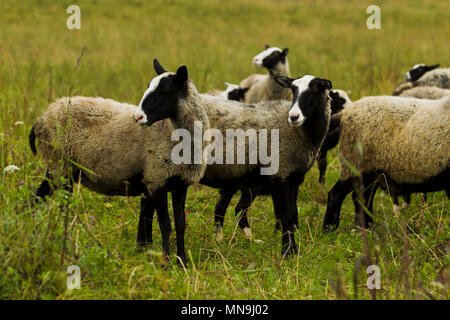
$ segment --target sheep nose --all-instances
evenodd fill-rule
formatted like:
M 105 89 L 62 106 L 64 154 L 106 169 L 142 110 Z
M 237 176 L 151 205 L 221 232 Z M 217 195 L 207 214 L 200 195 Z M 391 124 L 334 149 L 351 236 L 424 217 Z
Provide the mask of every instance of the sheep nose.
M 295 115 L 290 115 L 289 117 L 291 121 L 292 122 L 296 122 L 299 118 L 299 114 L 293 114 Z
M 137 123 L 143 119 L 143 115 L 139 114 L 140 115 L 135 115 L 135 122 Z

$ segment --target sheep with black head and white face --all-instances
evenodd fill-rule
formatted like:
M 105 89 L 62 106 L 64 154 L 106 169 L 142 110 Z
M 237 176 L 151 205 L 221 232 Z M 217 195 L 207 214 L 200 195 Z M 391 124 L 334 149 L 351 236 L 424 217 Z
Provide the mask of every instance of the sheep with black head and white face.
M 267 69 L 269 73 L 268 75 L 255 74 L 248 77 L 241 81 L 239 85 L 242 88 L 249 88 L 245 98 L 244 102 L 249 103 L 254 103 L 262 101 L 283 100 L 292 100 L 292 94 L 290 90 L 278 86 L 275 80 L 275 76 L 290 76 L 289 62 L 287 56 L 289 52 L 288 48 L 281 49 L 277 47 L 271 47 L 266 44 L 266 49 L 253 58 L 252 62 L 255 67 L 262 67 Z

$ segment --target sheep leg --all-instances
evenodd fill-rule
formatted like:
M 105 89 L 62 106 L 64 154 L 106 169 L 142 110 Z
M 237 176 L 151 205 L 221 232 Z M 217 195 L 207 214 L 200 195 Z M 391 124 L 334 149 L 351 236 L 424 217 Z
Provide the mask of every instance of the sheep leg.
M 325 180 L 325 175 L 327 167 L 327 152 L 319 152 L 317 160 L 318 161 L 319 175 L 319 181 L 317 181 L 321 184 L 324 184 Z
M 332 231 L 337 229 L 339 225 L 339 220 L 342 204 L 346 197 L 354 188 L 354 179 L 343 180 L 339 180 L 331 189 L 328 194 L 326 214 L 325 215 L 323 225 L 323 231 Z
M 53 178 L 49 171 L 47 169 L 45 178 L 41 183 L 36 191 L 35 190 L 36 202 L 38 202 L 44 200 L 46 196 L 50 196 L 54 193 L 55 186 L 54 184 L 49 182 L 54 179 Z M 78 169 L 73 175 L 69 175 L 68 181 L 61 188 L 71 193 L 73 192 L 73 183 L 79 172 Z
M 244 233 L 247 238 L 251 238 L 253 237 L 249 224 L 247 217 L 248 208 L 251 206 L 253 199 L 253 194 L 254 192 L 250 189 L 245 188 L 241 190 L 241 198 L 240 198 L 238 203 L 235 208 L 235 215 L 236 215 L 240 214 L 239 221 L 239 226 L 240 228 Z
M 364 187 L 362 194 L 362 199 L 358 199 L 360 198 L 359 192 L 354 191 L 352 194 L 355 210 L 355 216 L 356 224 L 363 228 L 369 228 L 369 224 L 373 223 L 373 218 L 370 216 L 373 212 L 373 200 L 377 186 L 375 181 L 375 177 L 371 175 L 364 175 L 363 180 Z M 364 209 L 364 208 L 368 210 L 370 213 L 369 215 Z M 363 205 L 363 207 L 360 206 Z
M 36 202 L 46 199 L 45 198 L 46 196 L 50 196 L 52 195 L 54 191 L 49 181 L 50 180 L 52 179 L 48 170 L 46 172 L 46 176 L 41 183 L 36 191 L 35 190 Z
M 411 200 L 411 194 L 409 193 L 406 193 L 402 194 L 403 201 L 402 208 L 403 209 L 404 209 L 410 206 Z
M 153 201 L 153 204 L 156 209 L 159 224 L 162 236 L 162 247 L 163 251 L 164 259 L 167 259 L 169 252 L 169 241 L 171 229 L 171 224 L 169 215 L 168 211 L 167 196 L 167 192 L 159 190 L 160 191 L 156 191 L 152 197 Z
M 176 235 L 177 245 L 177 255 L 181 261 L 182 265 L 186 265 L 187 259 L 186 261 L 185 246 L 184 239 L 186 226 L 185 219 L 185 203 L 187 191 L 187 186 L 183 185 L 172 192 L 172 203 L 174 215 Z
M 216 240 L 221 241 L 223 238 L 223 223 L 227 208 L 234 194 L 236 193 L 237 189 L 235 188 L 228 188 L 226 189 L 220 189 L 219 192 L 220 194 L 220 198 L 215 207 L 215 216 L 216 236 Z
M 392 193 L 391 195 L 393 203 L 393 210 L 396 214 L 400 214 L 399 204 L 398 195 L 396 193 Z
M 153 241 L 152 240 L 152 224 L 153 220 L 154 208 L 152 198 L 147 196 L 148 197 L 141 198 L 141 202 L 140 215 L 138 224 L 137 245 L 139 247 L 143 247 L 147 245 L 151 245 Z
M 287 184 L 283 183 L 278 186 L 275 186 L 272 194 L 272 198 L 274 206 L 274 210 L 277 216 L 281 217 L 282 233 L 282 253 L 283 257 L 288 256 L 297 252 L 294 235 L 294 226 L 295 214 L 292 209 L 293 207 L 291 201 L 292 198 L 290 193 L 291 191 Z
M 290 186 L 290 192 L 289 194 L 290 198 L 290 202 L 292 213 L 293 213 L 291 219 L 292 217 L 291 223 L 293 224 L 294 228 L 298 228 L 298 215 L 297 202 L 299 186 L 303 183 L 304 177 L 304 175 L 300 180 Z

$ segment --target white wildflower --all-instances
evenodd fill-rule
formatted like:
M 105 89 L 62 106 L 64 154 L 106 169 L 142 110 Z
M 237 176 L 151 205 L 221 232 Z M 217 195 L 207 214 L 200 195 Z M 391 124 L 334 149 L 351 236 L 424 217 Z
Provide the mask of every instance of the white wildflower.
M 18 121 L 14 123 L 15 126 L 22 125 L 25 123 L 22 121 Z
M 9 165 L 5 167 L 3 171 L 6 173 L 15 173 L 13 172 L 18 171 L 21 169 L 15 165 Z

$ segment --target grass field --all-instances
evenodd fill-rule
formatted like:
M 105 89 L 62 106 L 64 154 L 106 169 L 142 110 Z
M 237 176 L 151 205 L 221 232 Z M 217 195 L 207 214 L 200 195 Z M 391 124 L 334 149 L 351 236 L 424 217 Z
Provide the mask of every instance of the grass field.
M 367 236 L 366 242 L 355 224 L 351 199 L 345 200 L 340 229 L 334 234 L 322 234 L 321 227 L 325 206 L 320 200 L 317 166 L 308 173 L 298 195 L 299 227 L 296 235 L 299 245 L 298 256 L 282 260 L 280 234 L 274 233 L 272 202 L 269 198 L 258 198 L 250 210 L 250 220 L 255 236 L 263 243 L 249 242 L 240 232 L 233 211 L 237 198 L 233 199 L 226 218 L 223 243 L 214 241 L 213 211 L 218 195 L 216 190 L 200 186 L 191 187 L 188 192 L 186 246 L 189 251 L 189 268 L 178 268 L 174 255 L 166 271 L 161 266 L 161 239 L 158 224 L 154 223 L 154 245 L 145 253 L 134 250 L 139 204 L 139 198 L 107 197 L 77 186 L 71 196 L 60 190 L 47 203 L 33 206 L 31 202 L 33 192 L 43 177 L 45 169 L 39 158 L 32 155 L 28 145 L 28 133 L 33 123 L 53 98 L 70 95 L 102 96 L 137 104 L 154 74 L 151 62 L 156 56 L 166 68 L 173 70 L 184 63 L 200 91 L 223 87 L 223 81 L 236 82 L 257 70 L 251 65 L 252 57 L 264 49 L 264 44 L 290 48 L 289 60 L 293 76 L 311 74 L 332 80 L 333 87 L 348 90 L 353 101 L 367 95 L 389 94 L 414 63 L 438 63 L 448 67 L 450 19 L 450 3 L 443 1 L 376 1 L 381 8 L 381 30 L 368 30 L 366 7 L 374 2 L 356 1 L 271 1 L 267 0 L 125 1 L 76 1 L 81 9 L 81 30 L 66 29 L 66 9 L 73 1 L 0 1 L 0 262 L 0 299 L 371 299 L 374 293 L 378 299 L 448 299 L 450 291 L 450 225 L 448 200 L 443 192 L 429 194 L 425 203 L 420 195 L 413 196 L 412 206 L 396 216 L 389 196 L 379 190 L 375 203 L 377 225 Z M 381 271 L 381 289 L 374 292 L 366 288 L 367 264 L 377 264 Z M 81 289 L 68 290 L 66 285 L 68 265 L 78 265 L 81 270 Z M 329 154 L 326 190 L 338 179 L 337 150 Z M 2 169 L 11 164 L 20 167 L 19 171 L 8 173 Z M 84 45 L 85 50 L 76 70 L 76 62 Z M 175 236 L 170 249 L 175 253 Z

